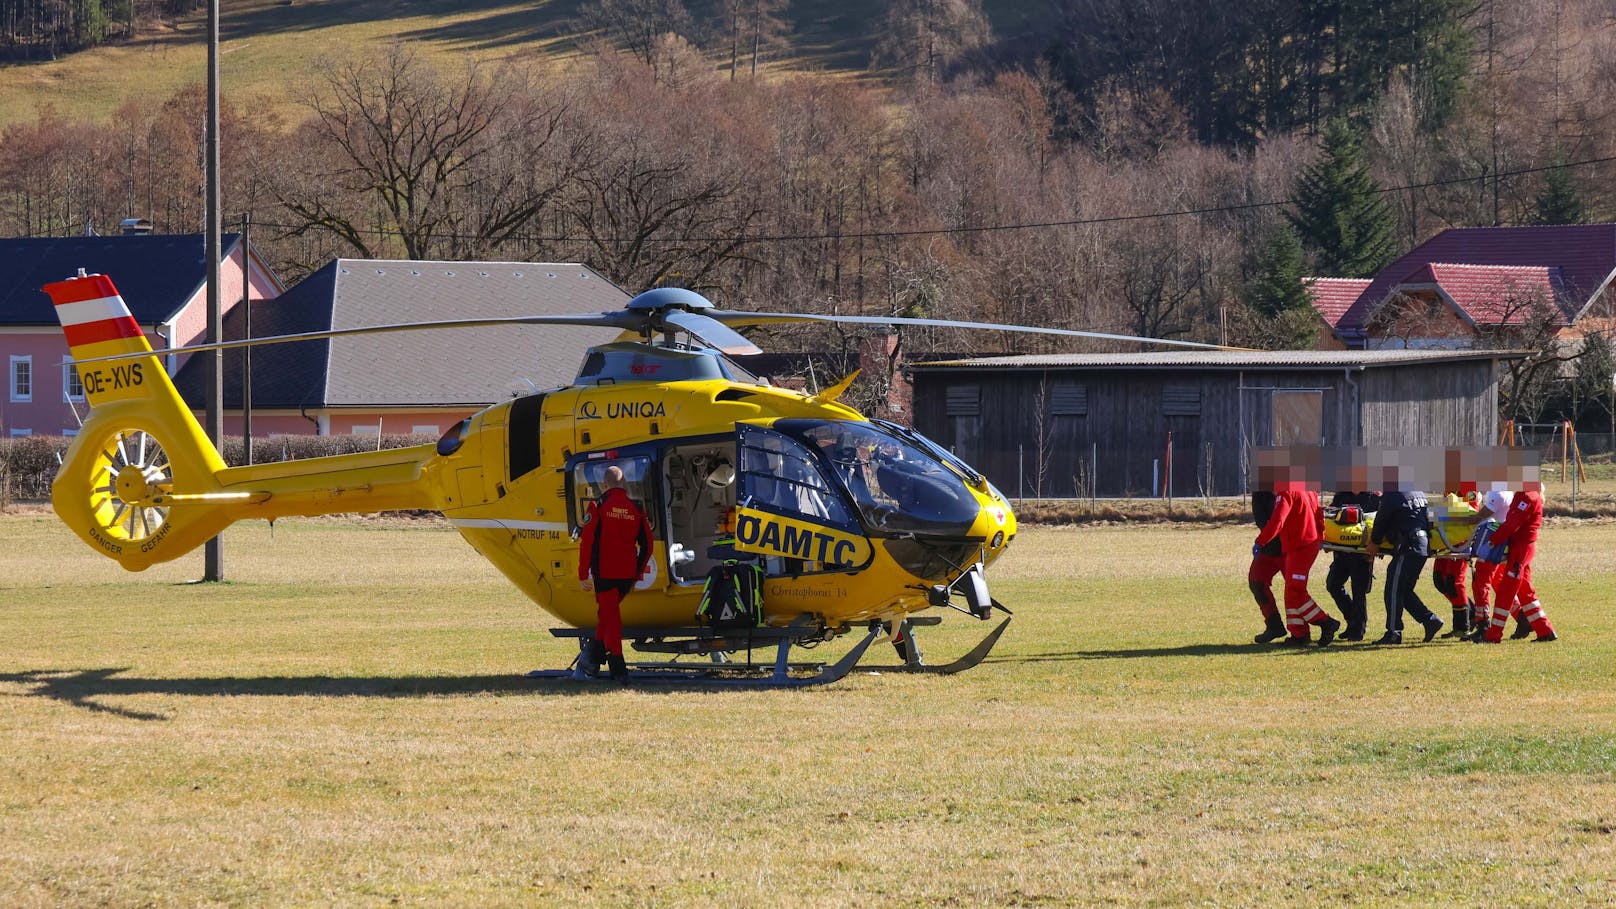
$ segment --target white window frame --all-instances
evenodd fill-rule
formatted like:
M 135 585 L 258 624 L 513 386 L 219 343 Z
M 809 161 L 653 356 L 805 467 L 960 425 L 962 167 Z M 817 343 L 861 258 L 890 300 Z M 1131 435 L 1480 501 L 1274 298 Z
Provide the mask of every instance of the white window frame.
M 376 436 L 380 434 L 381 430 L 380 424 L 356 424 L 351 427 L 350 432 L 350 436 Z
M 413 425 L 411 430 L 412 434 L 425 435 L 438 435 L 442 432 L 436 424 L 422 424 L 420 425 Z
M 11 355 L 9 361 L 8 378 L 9 398 L 12 403 L 30 403 L 33 399 L 32 389 L 35 383 L 35 376 L 32 369 L 32 355 Z M 26 365 L 28 376 L 28 392 L 20 393 L 18 389 L 18 377 L 17 368 L 20 363 Z
M 82 382 L 78 381 L 79 375 L 76 370 L 72 356 L 63 356 L 62 376 L 63 398 L 64 402 L 73 403 L 83 402 L 85 398 Z M 73 394 L 72 387 L 76 381 L 79 387 L 77 394 Z

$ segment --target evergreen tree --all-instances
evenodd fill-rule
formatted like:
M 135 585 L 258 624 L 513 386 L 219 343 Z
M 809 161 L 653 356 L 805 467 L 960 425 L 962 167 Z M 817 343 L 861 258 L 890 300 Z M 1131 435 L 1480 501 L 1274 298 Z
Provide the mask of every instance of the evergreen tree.
M 1250 339 L 1266 347 L 1288 349 L 1313 347 L 1317 337 L 1318 321 L 1313 305 L 1310 284 L 1304 278 L 1305 265 L 1302 246 L 1295 232 L 1287 225 L 1280 225 L 1270 232 L 1256 252 L 1252 265 L 1252 277 L 1246 286 L 1242 301 L 1261 324 L 1261 330 L 1250 332 Z
M 1297 209 L 1286 216 L 1304 245 L 1313 252 L 1318 274 L 1338 277 L 1371 277 L 1391 260 L 1395 252 L 1395 228 L 1389 207 L 1363 159 L 1359 140 L 1352 127 L 1343 119 L 1336 119 L 1325 129 L 1321 158 L 1303 171 L 1293 194 Z
M 1586 215 L 1576 180 L 1569 167 L 1564 166 L 1567 162 L 1563 149 L 1557 148 L 1549 163 L 1552 168 L 1544 173 L 1543 187 L 1535 199 L 1535 209 L 1530 218 L 1531 224 L 1546 225 L 1556 225 L 1585 223 Z

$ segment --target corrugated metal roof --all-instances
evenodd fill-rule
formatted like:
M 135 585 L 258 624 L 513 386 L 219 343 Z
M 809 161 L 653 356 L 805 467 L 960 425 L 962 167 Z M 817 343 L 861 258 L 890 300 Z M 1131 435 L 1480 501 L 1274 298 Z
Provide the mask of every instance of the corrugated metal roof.
M 79 268 L 111 277 L 136 321 L 144 326 L 167 321 L 203 287 L 206 277 L 203 235 L 129 235 L 47 238 L 0 238 L 0 325 L 59 325 L 50 299 L 42 286 L 74 276 Z M 221 243 L 222 255 L 228 257 L 239 241 L 239 234 L 224 234 Z
M 1263 368 L 1303 369 L 1336 369 L 1428 364 L 1489 359 L 1513 359 L 1526 356 L 1525 352 L 1511 351 L 1347 350 L 1342 351 L 1285 350 L 1281 351 L 1210 351 L 1026 355 L 985 357 L 945 361 L 911 363 L 911 369 L 1113 369 L 1240 369 Z

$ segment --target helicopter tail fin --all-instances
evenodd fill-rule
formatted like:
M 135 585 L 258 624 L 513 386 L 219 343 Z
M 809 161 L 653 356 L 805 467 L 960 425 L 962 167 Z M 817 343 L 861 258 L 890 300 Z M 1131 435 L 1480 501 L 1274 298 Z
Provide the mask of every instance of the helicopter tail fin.
M 161 361 L 108 276 L 84 274 L 46 286 L 74 361 L 127 356 L 123 359 L 91 363 L 76 368 L 91 413 L 68 450 L 51 490 L 55 512 L 88 544 L 133 570 L 176 557 L 208 540 L 231 522 L 208 503 L 223 492 L 217 476 L 226 464 L 176 390 Z

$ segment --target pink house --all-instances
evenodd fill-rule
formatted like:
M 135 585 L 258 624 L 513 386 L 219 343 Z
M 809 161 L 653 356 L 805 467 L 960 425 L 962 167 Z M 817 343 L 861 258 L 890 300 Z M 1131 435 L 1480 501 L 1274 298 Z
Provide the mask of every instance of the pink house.
M 75 275 L 79 270 L 110 275 L 154 348 L 174 348 L 201 341 L 206 329 L 206 275 L 203 234 L 0 239 L 0 361 L 6 368 L 4 389 L 0 391 L 0 433 L 11 435 L 74 435 L 85 405 L 76 374 L 68 365 L 68 350 L 49 297 L 41 290 L 44 284 Z M 246 286 L 253 300 L 272 299 L 284 289 L 276 277 L 238 235 L 226 235 L 222 242 L 221 299 L 226 309 L 236 306 Z M 183 356 L 166 357 L 171 374 L 182 366 Z

